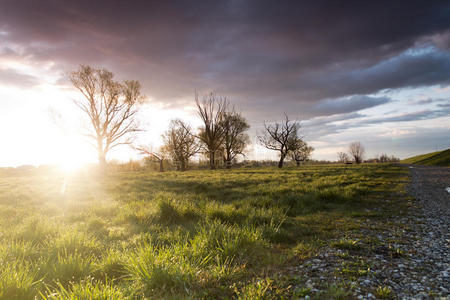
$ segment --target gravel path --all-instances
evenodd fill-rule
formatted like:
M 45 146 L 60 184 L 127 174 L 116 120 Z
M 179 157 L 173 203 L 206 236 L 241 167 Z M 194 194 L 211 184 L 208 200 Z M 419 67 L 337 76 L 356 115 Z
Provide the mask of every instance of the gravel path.
M 446 187 L 450 187 L 450 168 L 436 167 L 410 166 L 411 182 L 408 188 L 408 193 L 415 199 L 411 201 L 411 208 L 409 212 L 384 225 L 374 220 L 367 219 L 367 228 L 349 237 L 354 241 L 358 241 L 359 249 L 344 249 L 326 248 L 315 257 L 307 260 L 300 265 L 290 269 L 290 273 L 305 278 L 298 288 L 308 288 L 308 292 L 301 298 L 308 299 L 315 296 L 319 298 L 326 297 L 330 290 L 330 286 L 334 286 L 334 294 L 340 294 L 335 291 L 341 289 L 342 298 L 357 299 L 450 299 L 450 238 L 448 228 L 449 222 L 450 194 L 446 191 Z
M 446 191 L 446 187 L 450 187 L 450 168 L 440 167 L 418 166 L 410 166 L 412 181 L 409 190 L 412 196 L 419 200 L 423 206 L 425 215 L 430 218 L 435 218 L 440 220 L 441 224 L 448 226 L 448 222 L 450 215 L 450 193 Z
M 414 246 L 419 255 L 423 255 L 424 264 L 429 267 L 431 280 L 427 283 L 436 288 L 438 295 L 450 299 L 450 237 L 449 233 L 450 211 L 450 194 L 445 189 L 450 186 L 450 168 L 440 167 L 418 166 L 410 166 L 412 180 L 409 189 L 409 193 L 419 201 L 421 207 L 424 220 L 419 232 L 420 238 Z

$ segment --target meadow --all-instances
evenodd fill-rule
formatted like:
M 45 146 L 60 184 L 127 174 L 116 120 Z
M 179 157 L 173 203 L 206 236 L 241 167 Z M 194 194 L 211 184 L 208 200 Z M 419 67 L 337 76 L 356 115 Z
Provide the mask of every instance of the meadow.
M 409 164 L 425 165 L 432 166 L 445 166 L 449 167 L 450 165 L 450 149 L 446 149 L 448 150 L 439 151 L 420 155 L 412 157 L 402 160 L 402 163 Z
M 389 164 L 365 164 L 359 165 L 333 165 L 303 166 L 299 168 L 242 168 L 230 170 L 197 170 L 182 172 L 117 172 L 101 178 L 87 172 L 66 174 L 42 170 L 0 174 L 0 299 L 159 299 L 219 298 L 240 299 L 291 298 L 301 296 L 302 279 L 290 276 L 284 271 L 287 267 L 300 264 L 325 247 L 346 247 L 345 243 L 338 243 L 365 229 L 367 218 L 386 225 L 389 220 L 407 209 L 405 186 L 409 180 L 407 170 L 400 166 Z

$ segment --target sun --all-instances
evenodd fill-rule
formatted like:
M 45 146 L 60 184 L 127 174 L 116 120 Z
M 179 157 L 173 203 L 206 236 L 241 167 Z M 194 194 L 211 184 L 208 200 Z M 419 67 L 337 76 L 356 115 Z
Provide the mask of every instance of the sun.
M 66 173 L 72 173 L 81 169 L 86 166 L 87 162 L 86 162 L 81 159 L 77 159 L 79 160 L 68 160 L 58 163 L 60 169 Z
M 86 165 L 95 161 L 95 156 L 90 146 L 76 136 L 68 136 L 63 139 L 63 143 L 59 148 L 57 155 L 57 163 L 61 170 L 68 173 L 74 172 L 79 170 L 86 166 Z

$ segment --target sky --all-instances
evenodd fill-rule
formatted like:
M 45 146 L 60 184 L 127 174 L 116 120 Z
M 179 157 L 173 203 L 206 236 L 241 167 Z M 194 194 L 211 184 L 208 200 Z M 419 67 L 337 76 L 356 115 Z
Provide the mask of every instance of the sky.
M 262 123 L 282 120 L 284 113 L 302 123 L 300 134 L 315 148 L 313 159 L 337 160 L 337 151 L 345 151 L 352 141 L 361 141 L 369 158 L 384 153 L 402 158 L 423 153 L 450 148 L 450 2 L 446 1 L 211 1 L 136 1 L 0 0 L 0 166 L 16 166 L 24 164 L 78 164 L 96 159 L 95 150 L 81 134 L 87 125 L 84 117 L 73 104 L 73 100 L 80 96 L 71 85 L 67 75 L 83 64 L 111 70 L 118 80 L 133 79 L 140 81 L 147 99 L 139 114 L 139 122 L 145 130 L 137 138 L 137 143 L 156 146 L 161 144 L 160 137 L 172 118 L 182 118 L 195 127 L 200 125 L 194 109 L 194 93 L 215 92 L 228 98 L 249 121 L 251 138 L 256 145 L 256 135 L 262 133 Z M 263 159 L 276 158 L 276 154 L 254 145 L 248 154 L 248 158 Z M 127 160 L 138 155 L 124 146 L 109 154 L 109 159 Z

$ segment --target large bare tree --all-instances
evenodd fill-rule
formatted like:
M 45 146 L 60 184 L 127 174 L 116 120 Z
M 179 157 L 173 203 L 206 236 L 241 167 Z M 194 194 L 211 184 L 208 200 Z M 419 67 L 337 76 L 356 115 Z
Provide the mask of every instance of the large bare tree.
M 365 149 L 363 145 L 358 141 L 359 142 L 352 142 L 349 146 L 349 150 L 348 150 L 351 157 L 353 157 L 354 160 L 356 164 L 360 164 L 362 161 L 365 153 Z
M 168 130 L 163 134 L 164 146 L 164 151 L 166 151 L 177 165 L 179 170 L 183 171 L 188 168 L 189 159 L 193 156 L 199 152 L 200 148 L 199 144 L 198 144 L 190 126 L 181 120 L 177 119 L 171 121 Z
M 132 133 L 139 131 L 138 126 L 134 118 L 137 112 L 137 105 L 143 101 L 144 97 L 141 93 L 141 86 L 138 81 L 130 80 L 122 82 L 115 81 L 113 77 L 113 73 L 105 69 L 96 69 L 86 65 L 81 65 L 79 69 L 70 74 L 70 79 L 76 89 L 80 91 L 83 97 L 74 100 L 75 104 L 87 115 L 92 126 L 90 132 L 86 134 L 94 140 L 94 144 L 97 150 L 100 169 L 106 171 L 106 154 L 113 148 L 119 145 L 127 144 L 131 144 L 132 140 Z
M 225 112 L 221 124 L 224 136 L 223 141 L 224 155 L 224 159 L 226 164 L 226 168 L 231 168 L 231 164 L 233 159 L 238 155 L 244 155 L 244 151 L 246 147 L 250 142 L 249 136 L 245 133 L 250 127 L 246 120 L 240 113 L 236 112 L 232 108 L 232 110 Z
M 259 141 L 261 145 L 268 149 L 272 150 L 279 151 L 280 159 L 278 165 L 279 169 L 283 167 L 284 161 L 287 156 L 291 151 L 295 150 L 298 146 L 298 131 L 300 128 L 300 123 L 298 122 L 289 120 L 288 116 L 285 114 L 285 120 L 280 123 L 277 122 L 272 124 L 268 124 L 264 123 L 265 131 L 263 135 L 258 136 Z
M 309 159 L 314 149 L 313 147 L 308 145 L 306 142 L 301 139 L 298 139 L 297 146 L 295 149 L 290 152 L 290 155 L 291 159 L 295 161 L 297 166 L 300 166 L 301 162 L 303 162 Z
M 221 149 L 223 145 L 224 137 L 223 127 L 221 125 L 222 122 L 228 107 L 228 103 L 227 99 L 216 95 L 214 93 L 210 93 L 204 96 L 200 101 L 196 92 L 195 99 L 197 108 L 197 112 L 203 123 L 203 124 L 197 137 L 199 138 L 202 144 L 204 152 L 209 155 L 210 169 L 215 169 L 216 167 L 215 161 L 216 155 Z

